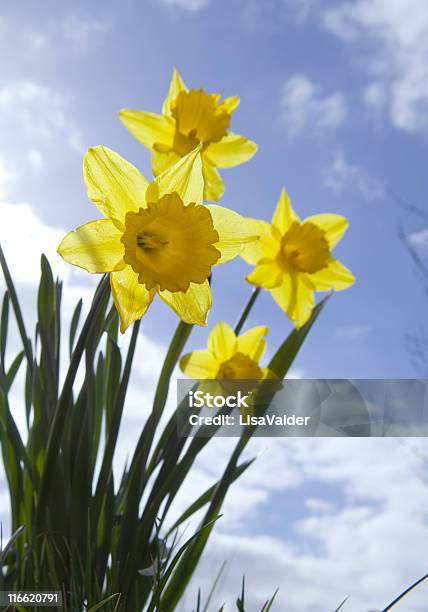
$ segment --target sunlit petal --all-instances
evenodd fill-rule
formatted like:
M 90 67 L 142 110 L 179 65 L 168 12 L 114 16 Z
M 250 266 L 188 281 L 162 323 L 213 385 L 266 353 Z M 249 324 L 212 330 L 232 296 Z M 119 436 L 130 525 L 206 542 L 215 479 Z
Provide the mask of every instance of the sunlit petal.
M 282 284 L 278 287 L 271 290 L 272 295 L 274 299 L 283 311 L 285 311 L 298 329 L 310 318 L 314 304 L 314 297 L 312 289 L 306 284 L 300 275 L 296 274 L 288 274 L 284 276 Z
M 261 242 L 261 238 L 264 237 L 270 238 L 271 234 L 271 226 L 267 222 L 255 219 L 247 218 L 246 220 L 247 226 L 250 232 L 259 237 L 255 241 L 245 245 L 240 255 L 246 262 L 253 265 L 257 264 L 259 260 L 266 256 L 262 248 Z
M 123 261 L 124 249 L 123 245 L 120 241 L 122 233 L 110 219 L 102 219 L 89 222 L 68 233 L 64 238 L 58 248 L 59 254 L 68 262 L 82 268 L 92 273 L 104 273 L 122 269 L 125 265 Z
M 231 358 L 236 351 L 237 341 L 236 335 L 230 326 L 224 322 L 219 322 L 212 330 L 208 339 L 208 348 L 220 363 L 224 362 Z
M 128 109 L 122 109 L 119 114 L 121 121 L 130 132 L 145 146 L 150 149 L 156 144 L 159 143 L 167 147 L 173 147 L 175 128 L 175 121 L 173 118 L 163 115 L 141 111 Z
M 155 291 L 148 291 L 144 285 L 138 283 L 138 275 L 134 272 L 130 266 L 126 266 L 122 271 L 112 273 L 110 276 L 112 295 L 120 317 L 120 329 L 123 334 L 130 324 L 139 319 L 144 315 L 152 301 L 155 294 Z
M 146 198 L 147 202 L 156 202 L 163 196 L 174 192 L 178 193 L 185 204 L 192 203 L 190 202 L 201 204 L 203 200 L 204 182 L 202 174 L 202 165 L 200 153 L 200 147 L 198 147 L 157 177 L 149 186 L 146 193 Z
M 212 302 L 211 289 L 207 280 L 201 284 L 191 283 L 187 292 L 175 292 L 163 291 L 159 292 L 161 299 L 172 308 L 183 321 L 190 324 L 194 324 L 206 326 L 208 314 L 211 308 Z
M 237 135 L 232 132 L 228 132 L 219 142 L 214 142 L 210 144 L 205 153 L 209 161 L 215 166 L 222 168 L 232 167 L 243 163 L 252 158 L 257 151 L 257 144 L 244 137 Z
M 162 111 L 164 115 L 171 115 L 171 103 L 175 101 L 178 95 L 182 91 L 187 91 L 187 88 L 184 83 L 177 69 L 174 68 L 169 90 L 167 97 L 164 102 Z
M 308 274 L 306 277 L 308 283 L 317 291 L 323 291 L 334 290 L 338 291 L 346 289 L 355 283 L 355 278 L 351 271 L 335 258 L 331 257 L 328 262 L 327 267 L 313 274 Z
M 237 342 L 237 350 L 242 353 L 246 354 L 257 362 L 259 362 L 265 352 L 267 344 L 264 338 L 269 332 L 268 328 L 265 326 L 259 326 L 251 329 L 239 336 Z
M 305 219 L 305 222 L 310 222 L 316 225 L 325 232 L 325 236 L 329 244 L 330 249 L 333 249 L 343 236 L 349 226 L 349 222 L 345 217 L 335 214 L 326 213 L 311 216 Z
M 247 277 L 247 281 L 259 287 L 269 289 L 279 286 L 282 282 L 284 274 L 283 271 L 274 260 L 266 259 L 259 260 L 259 262 L 251 273 Z
M 247 220 L 237 213 L 226 208 L 216 205 L 207 205 L 206 207 L 210 212 L 213 219 L 214 227 L 218 233 L 219 241 L 214 245 L 221 252 L 221 258 L 217 261 L 216 265 L 224 263 L 232 259 L 242 252 L 246 244 L 249 244 L 257 240 L 257 234 L 252 233 L 252 228 L 247 224 Z
M 87 187 L 87 192 L 89 199 L 95 202 L 100 211 L 107 217 L 118 220 L 123 221 L 128 211 L 136 211 L 140 207 L 145 205 L 145 194 L 148 183 L 142 174 L 131 164 L 115 152 L 103 146 L 97 146 L 88 150 L 84 159 L 84 175 Z
M 209 201 L 218 201 L 224 193 L 225 188 L 222 180 L 219 173 L 216 168 L 212 165 L 205 155 L 203 155 L 203 176 L 205 184 L 204 195 L 204 200 Z
M 282 234 L 285 233 L 293 222 L 294 221 L 301 221 L 295 212 L 292 207 L 291 201 L 285 189 L 283 187 L 272 221 L 272 223 Z
M 213 355 L 211 351 L 205 349 L 203 350 L 196 350 L 184 356 L 180 360 L 180 367 L 184 374 L 194 379 L 198 379 L 202 380 L 215 378 L 219 368 L 219 364 Z

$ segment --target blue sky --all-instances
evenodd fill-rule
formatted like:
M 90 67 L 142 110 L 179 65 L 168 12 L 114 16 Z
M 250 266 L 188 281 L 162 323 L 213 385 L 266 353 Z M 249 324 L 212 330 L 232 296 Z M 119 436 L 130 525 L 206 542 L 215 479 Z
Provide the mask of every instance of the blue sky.
M 404 210 L 388 195 L 390 190 L 425 210 L 428 188 L 426 168 L 428 124 L 428 6 L 418 0 L 346 0 L 342 2 L 311 0 L 132 0 L 61 3 L 48 0 L 5 4 L 0 11 L 0 54 L 4 58 L 0 80 L 0 233 L 30 311 L 38 251 L 47 249 L 57 270 L 65 277 L 72 297 L 89 290 L 93 281 L 81 270 L 71 270 L 54 257 L 55 247 L 62 233 L 96 216 L 94 207 L 87 202 L 80 166 L 85 148 L 102 143 L 118 151 L 150 177 L 150 155 L 121 125 L 117 113 L 122 106 L 159 112 L 175 65 L 188 86 L 241 97 L 241 104 L 233 118 L 232 129 L 258 142 L 260 151 L 250 163 L 222 173 L 227 188 L 222 204 L 247 215 L 270 219 L 283 184 L 288 190 L 300 216 L 332 211 L 350 218 L 350 230 L 335 252 L 357 277 L 356 287 L 332 297 L 295 364 L 295 371 L 306 377 L 412 377 L 417 375 L 405 346 L 405 334 L 419 332 L 425 325 L 427 300 L 396 233 L 401 223 L 423 259 L 428 255 L 428 237 L 423 221 Z M 328 519 L 336 520 L 345 547 L 353 522 L 385 519 L 397 528 L 413 511 L 418 528 L 406 535 L 416 543 L 427 542 L 426 516 L 403 503 L 397 507 L 394 496 L 410 477 L 409 493 L 425 503 L 426 491 L 411 466 L 425 467 L 427 449 L 423 441 L 409 454 L 391 441 L 348 442 L 349 447 L 337 443 L 296 441 L 291 448 L 279 441 L 262 457 L 260 470 L 231 501 L 231 527 L 220 543 L 227 551 L 240 536 L 244 558 L 251 558 L 251 542 L 245 539 L 269 509 L 274 517 L 264 532 L 278 555 L 277 566 L 286 568 L 290 558 L 298 569 L 306 551 L 321 549 L 332 573 L 340 562 L 340 545 L 336 551 L 308 536 L 312 523 L 301 523 L 317 509 L 318 526 L 330 534 Z M 239 260 L 216 270 L 210 326 L 221 319 L 234 323 L 251 290 L 243 278 L 250 268 Z M 407 556 L 387 566 L 390 575 L 376 585 L 367 586 L 361 605 L 382 605 L 382 599 L 426 569 Z M 271 329 L 270 353 L 291 330 L 290 323 L 268 294 L 260 297 L 249 324 L 268 324 Z M 176 323 L 174 315 L 158 302 L 146 318 L 142 329 L 153 352 L 167 343 Z M 315 587 L 301 609 L 297 598 L 290 610 L 316 610 L 320 595 Z M 280 487 L 266 486 L 263 470 L 278 469 Z M 205 344 L 207 329 L 200 329 L 192 335 L 191 346 Z M 242 526 L 242 499 L 248 499 L 250 522 Z M 374 546 L 389 559 L 387 534 Z M 374 478 L 384 483 L 385 494 L 379 503 Z M 356 472 L 349 467 L 349 448 L 355 454 Z M 394 456 L 395 471 L 384 465 L 386 456 Z M 370 479 L 368 457 L 379 466 Z M 369 540 L 367 534 L 361 534 L 359 556 Z M 349 568 L 350 586 L 355 579 L 355 566 Z M 284 527 L 279 517 L 291 509 Z M 207 465 L 200 467 L 200 478 L 207 476 Z M 358 490 L 359 480 L 365 479 L 366 489 Z
M 419 220 L 402 211 L 386 192 L 389 187 L 407 200 L 423 207 L 425 198 L 426 98 L 409 102 L 411 116 L 402 128 L 398 115 L 406 110 L 392 110 L 391 95 L 398 79 L 393 67 L 375 70 L 386 52 L 374 35 L 361 34 L 357 17 L 341 16 L 343 23 L 350 21 L 355 32 L 346 39 L 327 24 L 336 3 L 305 2 L 257 1 L 213 2 L 152 0 L 144 3 L 122 2 L 119 10 L 116 3 L 74 3 L 72 12 L 54 2 L 18 9 L 12 6 L 3 8 L 5 24 L 2 37 L 11 54 L 2 78 L 8 83 L 36 83 L 47 91 L 39 96 L 39 117 L 60 133 L 55 147 L 42 151 L 44 172 L 27 173 L 16 192 L 23 200 L 30 200 L 43 222 L 68 229 L 92 217 L 94 208 L 88 207 L 81 175 L 80 157 L 87 146 L 103 143 L 123 154 L 150 176 L 149 155 L 118 122 L 117 113 L 122 106 L 159 112 L 175 64 L 189 85 L 228 95 L 238 93 L 243 101 L 233 118 L 233 129 L 255 139 L 260 151 L 252 161 L 238 169 L 223 171 L 226 187 L 224 204 L 245 214 L 270 218 L 282 185 L 286 186 L 301 216 L 326 211 L 341 213 L 350 218 L 350 231 L 336 253 L 354 271 L 358 284 L 351 290 L 334 297 L 297 364 L 312 376 L 406 377 L 415 374 L 402 340 L 414 325 L 423 324 L 426 304 L 408 259 L 397 239 L 397 225 L 402 222 L 410 233 L 419 229 Z M 217 297 L 211 318 L 234 320 L 249 291 L 243 279 L 248 267 L 237 262 L 216 272 L 215 287 Z M 278 340 L 290 330 L 290 325 L 267 294 L 254 312 L 253 322 L 268 322 Z M 167 339 L 173 316 L 160 306 L 148 319 L 147 327 L 154 338 Z M 25 140 L 14 131 L 6 142 L 18 159 L 7 160 L 7 167 L 19 166 Z M 63 124 L 59 127 L 49 113 L 60 114 Z M 205 331 L 195 335 L 195 342 L 203 342 Z

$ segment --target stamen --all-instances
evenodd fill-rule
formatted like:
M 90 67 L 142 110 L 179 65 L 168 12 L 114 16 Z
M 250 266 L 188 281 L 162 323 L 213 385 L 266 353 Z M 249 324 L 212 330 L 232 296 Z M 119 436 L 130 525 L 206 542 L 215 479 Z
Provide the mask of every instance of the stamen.
M 141 233 L 137 235 L 137 244 L 141 247 L 145 249 L 160 249 L 167 245 L 169 241 L 163 241 L 159 240 L 156 236 Z

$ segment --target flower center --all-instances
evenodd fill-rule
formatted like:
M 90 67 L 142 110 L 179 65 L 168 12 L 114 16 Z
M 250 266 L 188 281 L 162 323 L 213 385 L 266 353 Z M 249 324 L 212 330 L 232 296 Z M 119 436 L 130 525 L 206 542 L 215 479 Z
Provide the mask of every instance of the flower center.
M 174 148 L 181 156 L 193 150 L 200 143 L 207 144 L 221 140 L 229 128 L 231 116 L 219 102 L 220 96 L 216 94 L 206 94 L 203 89 L 181 91 L 171 106 L 172 115 L 176 120 L 177 127 L 174 142 Z
M 314 273 L 326 267 L 330 254 L 330 249 L 324 232 L 317 226 L 310 222 L 306 222 L 302 223 L 294 222 L 283 237 L 281 243 L 281 248 L 279 256 L 280 263 L 285 267 L 291 267 L 300 272 Z
M 248 356 L 242 353 L 237 352 L 228 360 L 222 363 L 218 371 L 216 378 L 219 379 L 232 379 L 236 380 L 259 379 L 263 379 L 263 372 L 257 363 Z
M 125 219 L 125 230 L 121 238 L 125 248 L 124 261 L 131 266 L 138 275 L 138 281 L 149 289 L 157 288 L 174 292 L 186 292 L 191 282 L 201 284 L 210 276 L 212 267 L 221 256 L 214 244 L 220 239 L 214 227 L 210 212 L 203 206 L 192 203 L 185 206 L 177 192 L 163 196 L 157 203 L 148 203 L 147 208 L 140 208 L 138 212 L 128 212 Z

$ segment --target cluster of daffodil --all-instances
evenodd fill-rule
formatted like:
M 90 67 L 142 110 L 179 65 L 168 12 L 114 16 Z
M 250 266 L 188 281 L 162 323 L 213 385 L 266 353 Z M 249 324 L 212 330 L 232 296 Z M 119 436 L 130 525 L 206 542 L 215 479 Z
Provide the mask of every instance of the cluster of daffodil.
M 239 104 L 237 95 L 221 101 L 219 94 L 208 94 L 203 90 L 188 89 L 175 69 L 162 114 L 131 110 L 120 111 L 121 120 L 133 135 L 152 152 L 152 168 L 155 178 L 150 184 L 136 168 L 116 153 L 102 146 L 89 149 L 84 160 L 84 174 L 88 195 L 105 217 L 89 222 L 66 235 L 59 247 L 59 252 L 65 260 L 92 273 L 110 273 L 112 295 L 120 316 L 121 331 L 143 316 L 157 293 L 186 323 L 205 325 L 212 303 L 210 280 L 213 267 L 227 262 L 239 255 L 256 268 L 246 277 L 249 283 L 268 290 L 298 328 L 310 318 L 314 302 L 314 291 L 342 290 L 355 283 L 352 273 L 332 256 L 332 251 L 347 229 L 348 223 L 344 217 L 333 214 L 314 215 L 302 221 L 294 211 L 287 193 L 283 190 L 271 222 L 245 218 L 233 211 L 214 204 L 204 205 L 203 201 L 217 201 L 225 190 L 217 168 L 236 166 L 250 159 L 258 149 L 255 143 L 229 130 L 232 114 Z M 195 351 L 181 360 L 183 372 L 194 378 L 263 378 L 265 374 L 258 364 L 266 346 L 267 327 L 256 327 L 237 338 L 229 326 L 222 322 L 213 329 L 208 342 L 208 350 Z

